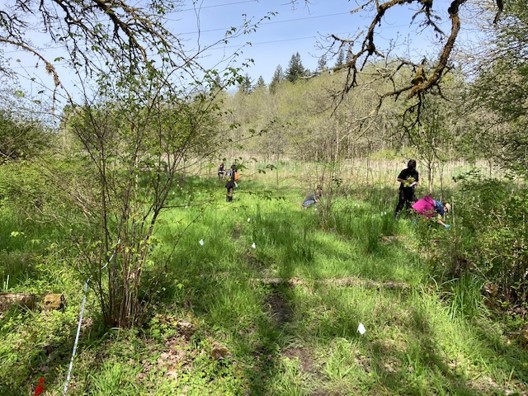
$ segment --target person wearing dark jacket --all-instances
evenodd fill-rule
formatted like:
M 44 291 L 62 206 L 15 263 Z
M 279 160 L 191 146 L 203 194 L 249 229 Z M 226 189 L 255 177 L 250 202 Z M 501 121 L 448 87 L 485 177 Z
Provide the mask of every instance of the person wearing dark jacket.
M 225 165 L 223 161 L 219 166 L 217 171 L 218 177 L 219 179 L 223 179 L 225 175 Z
M 233 200 L 233 195 L 234 189 L 236 186 L 235 177 L 235 173 L 231 172 L 228 177 L 228 179 L 225 185 L 226 190 L 227 188 L 226 198 L 226 202 L 232 202 Z
M 395 217 L 398 217 L 401 211 L 404 207 L 408 211 L 416 200 L 415 193 L 415 189 L 419 181 L 419 174 L 416 168 L 416 161 L 412 159 L 408 161 L 407 168 L 403 169 L 397 177 L 397 181 L 400 182 L 399 193 L 399 198 L 397 206 L 395 210 Z

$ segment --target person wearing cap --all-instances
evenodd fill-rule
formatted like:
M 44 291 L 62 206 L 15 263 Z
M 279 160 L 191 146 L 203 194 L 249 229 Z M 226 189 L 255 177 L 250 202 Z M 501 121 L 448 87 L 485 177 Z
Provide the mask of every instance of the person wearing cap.
M 416 213 L 422 216 L 427 218 L 431 218 L 436 217 L 436 222 L 441 225 L 447 229 L 451 226 L 443 221 L 445 215 L 450 211 L 451 207 L 449 203 L 433 199 L 431 196 L 427 195 L 420 199 L 415 202 L 412 206 L 412 210 Z

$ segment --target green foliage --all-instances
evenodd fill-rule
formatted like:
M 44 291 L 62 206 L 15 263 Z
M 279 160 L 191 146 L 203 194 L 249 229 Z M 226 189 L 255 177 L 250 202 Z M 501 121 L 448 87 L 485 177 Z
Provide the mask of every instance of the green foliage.
M 76 316 L 75 310 L 67 310 L 63 313 L 55 311 L 46 314 L 27 312 L 14 307 L 0 319 L 0 336 L 3 340 L 0 344 L 0 358 L 2 363 L 0 367 L 0 394 L 6 395 L 27 394 L 28 385 L 36 385 L 41 374 L 40 368 L 44 367 L 50 372 L 46 375 L 49 385 L 53 382 L 50 378 L 56 378 L 60 373 L 58 365 L 66 362 L 65 357 L 69 355 L 70 349 L 70 334 L 69 329 L 74 327 Z
M 528 143 L 525 132 L 526 120 L 526 111 L 525 104 L 528 98 L 528 65 L 526 61 L 526 52 L 528 25 L 528 15 L 523 1 L 515 0 L 506 2 L 503 14 L 497 26 L 496 34 L 492 40 L 492 46 L 486 59 L 480 61 L 480 73 L 472 88 L 473 108 L 479 109 L 478 118 L 475 123 L 477 127 L 473 136 L 480 142 L 485 142 L 486 154 L 504 168 L 515 172 L 525 178 L 528 161 L 526 150 Z
M 0 111 L 0 164 L 13 160 L 32 159 L 51 146 L 55 136 L 42 125 L 37 122 L 29 120 L 17 120 L 14 116 L 9 114 L 5 111 Z
M 91 378 L 92 394 L 101 396 L 110 394 L 115 395 L 124 395 L 137 394 L 140 390 L 135 381 L 140 371 L 140 367 L 129 366 L 120 362 L 106 362 L 101 369 L 101 373 Z
M 274 93 L 277 91 L 278 87 L 285 78 L 283 70 L 281 65 L 278 65 L 272 77 L 272 79 L 270 83 L 270 93 Z
M 467 273 L 462 275 L 461 278 L 456 278 L 443 285 L 449 304 L 449 311 L 452 318 L 456 318 L 483 319 L 487 312 L 482 297 L 482 291 L 484 288 L 484 280 L 477 276 Z
M 247 73 L 245 76 L 241 77 L 238 86 L 239 92 L 243 94 L 248 94 L 252 92 L 253 88 L 251 79 Z
M 332 214 L 328 227 L 358 243 L 366 254 L 373 254 L 383 250 L 383 246 L 381 241 L 382 237 L 393 235 L 396 229 L 397 223 L 394 219 L 391 210 L 387 211 L 387 207 L 372 205 L 350 200 L 337 199 L 333 207 Z
M 289 82 L 295 82 L 306 75 L 307 71 L 302 64 L 301 58 L 298 52 L 291 57 L 287 70 L 286 68 L 285 77 Z
M 275 187 L 274 175 L 258 172 L 259 164 L 246 169 L 233 203 L 225 203 L 223 185 L 215 178 L 187 178 L 171 190 L 170 209 L 160 215 L 158 226 L 152 236 L 140 301 L 148 301 L 149 315 L 144 325 L 130 330 L 103 328 L 95 295 L 90 291 L 70 390 L 71 394 L 196 394 L 227 395 L 250 394 L 426 394 L 440 391 L 446 394 L 499 394 L 509 392 L 525 393 L 528 373 L 526 353 L 507 338 L 507 328 L 489 317 L 480 294 L 484 279 L 475 273 L 435 283 L 428 282 L 433 275 L 437 280 L 447 262 L 440 260 L 449 247 L 459 253 L 474 241 L 457 240 L 467 231 L 465 216 L 459 195 L 455 195 L 456 226 L 448 232 L 431 224 L 392 219 L 395 190 L 355 185 L 336 188 L 326 223 L 321 227 L 321 210 L 303 210 L 300 203 L 303 197 L 289 179 Z M 82 287 L 72 267 L 57 259 L 76 252 L 63 241 L 60 248 L 40 250 L 43 262 L 30 276 L 35 292 L 57 285 L 67 291 L 68 306 L 64 312 L 29 312 L 15 307 L 0 317 L 0 394 L 27 394 L 43 374 L 49 393 L 61 392 L 75 332 Z M 30 227 L 17 228 L 8 250 L 27 251 Z M 414 240 L 419 238 L 438 266 L 428 265 Z M 468 188 L 463 195 L 475 199 L 494 190 Z M 498 195 L 502 202 L 512 195 L 504 185 Z M 366 334 L 358 334 L 358 323 L 365 325 Z M 508 325 L 522 326 L 519 317 Z M 285 172 L 289 163 L 281 163 L 280 172 Z M 0 231 L 1 238 L 13 224 Z M 495 207 L 481 202 L 488 211 Z
M 497 289 L 490 297 L 497 308 L 502 304 L 506 307 L 525 307 L 528 293 L 528 283 L 525 277 L 528 266 L 528 245 L 526 244 L 528 208 L 527 191 L 525 186 L 506 181 L 483 178 L 478 174 L 461 181 L 460 193 L 455 196 L 454 214 L 455 228 L 452 232 L 431 234 L 431 240 L 438 249 L 438 268 L 448 280 L 452 277 L 463 278 L 467 276 L 472 279 L 476 276 L 483 283 L 487 282 Z M 468 291 L 471 287 L 463 287 Z

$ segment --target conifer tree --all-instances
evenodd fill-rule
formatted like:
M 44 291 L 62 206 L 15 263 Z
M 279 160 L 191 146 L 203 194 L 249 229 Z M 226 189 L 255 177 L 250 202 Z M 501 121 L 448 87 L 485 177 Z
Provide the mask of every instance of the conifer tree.
M 293 82 L 306 75 L 306 70 L 302 64 L 301 57 L 298 52 L 291 56 L 288 68 L 286 71 L 285 77 L 288 81 Z
M 322 72 L 328 69 L 327 64 L 327 60 L 326 55 L 323 54 L 319 59 L 318 61 L 317 72 Z
M 336 60 L 335 67 L 339 67 L 343 66 L 345 58 L 344 52 L 343 48 L 341 48 L 338 54 L 338 56 Z
M 278 65 L 275 71 L 270 84 L 270 92 L 275 93 L 276 90 L 278 85 L 285 79 L 282 67 L 281 65 Z
M 263 75 L 260 75 L 255 86 L 255 89 L 259 88 L 266 87 L 265 81 L 264 80 L 262 76 Z
M 247 94 L 251 93 L 253 89 L 252 87 L 252 83 L 251 79 L 248 74 L 245 74 L 241 79 L 239 83 L 239 92 L 246 94 Z

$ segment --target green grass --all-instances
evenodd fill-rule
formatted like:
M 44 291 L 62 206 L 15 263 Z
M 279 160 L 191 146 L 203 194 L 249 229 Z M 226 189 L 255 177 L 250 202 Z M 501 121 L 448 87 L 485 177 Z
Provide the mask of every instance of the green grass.
M 324 205 L 306 210 L 299 207 L 303 197 L 299 189 L 282 181 L 277 189 L 274 176 L 268 174 L 269 184 L 243 180 L 232 203 L 225 203 L 225 188 L 213 178 L 208 180 L 192 179 L 174 193 L 171 203 L 173 207 L 164 213 L 155 236 L 155 250 L 144 282 L 156 286 L 150 317 L 141 329 L 101 331 L 94 294 L 89 294 L 87 313 L 74 369 L 71 394 L 104 395 L 372 395 L 500 395 L 528 393 L 528 353 L 506 336 L 503 324 L 490 320 L 482 303 L 479 279 L 466 278 L 439 286 L 431 281 L 431 267 L 421 253 L 418 233 L 429 231 L 406 220 L 394 221 L 392 215 L 395 191 L 384 189 L 336 197 L 329 213 L 322 213 Z M 62 285 L 70 302 L 64 312 L 43 313 L 12 309 L 0 318 L 0 395 L 30 394 L 42 374 L 46 379 L 49 394 L 61 394 L 74 337 L 82 285 L 74 270 L 57 260 L 56 250 L 41 250 L 36 271 L 14 259 L 28 250 L 28 241 L 7 239 L 13 224 L 0 229 L 0 236 L 10 242 L 5 249 L 13 264 L 3 275 L 17 271 L 18 286 L 31 283 L 42 290 Z M 361 336 L 356 328 L 362 322 L 367 332 Z

